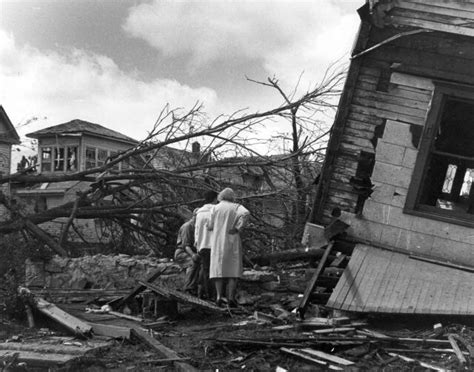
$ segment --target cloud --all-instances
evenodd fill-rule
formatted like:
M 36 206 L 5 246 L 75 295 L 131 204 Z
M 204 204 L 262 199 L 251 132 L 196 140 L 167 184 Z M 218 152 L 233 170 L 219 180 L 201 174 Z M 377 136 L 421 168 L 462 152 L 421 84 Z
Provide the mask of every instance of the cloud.
M 98 123 L 138 139 L 144 138 L 146 134 L 152 127 L 160 111 L 166 103 L 170 103 L 171 107 L 182 107 L 189 108 L 199 100 L 212 109 L 216 104 L 217 96 L 214 90 L 205 87 L 194 88 L 169 79 L 157 79 L 147 82 L 129 73 L 122 71 L 113 60 L 103 55 L 89 53 L 83 50 L 73 49 L 57 52 L 50 51 L 46 52 L 27 46 L 20 46 L 16 44 L 13 36 L 0 29 L 0 100 L 15 126 L 33 117 L 45 117 L 49 119 L 36 121 L 21 129 L 20 135 L 48 126 L 65 122 L 77 118 Z
M 358 23 L 355 1 L 353 11 L 348 13 L 346 7 L 339 6 L 337 1 L 324 1 L 324 7 L 313 1 L 168 1 L 156 0 L 150 3 L 141 4 L 131 8 L 127 19 L 123 26 L 124 30 L 132 36 L 143 39 L 166 57 L 180 57 L 189 59 L 188 67 L 197 70 L 211 63 L 227 63 L 231 65 L 243 60 L 252 60 L 260 62 L 269 75 L 276 75 L 286 82 L 294 84 L 301 72 L 305 72 L 306 80 L 314 80 L 322 77 L 328 65 L 348 54 Z

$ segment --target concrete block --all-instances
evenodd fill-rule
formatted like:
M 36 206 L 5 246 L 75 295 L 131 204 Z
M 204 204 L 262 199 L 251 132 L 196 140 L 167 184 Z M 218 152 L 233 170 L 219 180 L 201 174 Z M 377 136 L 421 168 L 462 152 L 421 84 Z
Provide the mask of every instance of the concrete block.
M 412 135 L 410 131 L 410 126 L 411 125 L 391 120 L 387 120 L 385 128 L 383 137 L 383 141 L 394 144 L 406 147 L 414 148 L 412 144 Z
M 390 143 L 383 140 L 379 140 L 377 145 L 376 154 L 376 160 L 384 163 L 396 165 L 402 165 L 405 154 L 406 147 Z
M 411 179 L 412 173 L 412 169 L 407 168 L 400 166 L 385 163 L 376 161 L 373 172 L 372 177 L 372 182 L 378 182 L 400 187 L 406 188 L 408 189 Z
M 418 153 L 418 151 L 412 148 L 407 148 L 409 147 L 405 148 L 405 153 L 403 158 L 402 165 L 407 168 L 413 169 L 415 166 L 416 161 Z
M 374 182 L 374 187 L 373 192 L 370 197 L 370 200 L 380 203 L 389 204 L 389 202 L 393 196 L 393 195 L 395 191 L 395 186 L 377 182 Z
M 348 218 L 345 222 L 350 223 L 350 227 L 348 228 L 347 233 L 353 236 L 373 242 L 379 242 L 383 230 L 385 226 L 382 224 L 376 222 L 370 221 L 364 218 L 354 216 L 349 222 Z

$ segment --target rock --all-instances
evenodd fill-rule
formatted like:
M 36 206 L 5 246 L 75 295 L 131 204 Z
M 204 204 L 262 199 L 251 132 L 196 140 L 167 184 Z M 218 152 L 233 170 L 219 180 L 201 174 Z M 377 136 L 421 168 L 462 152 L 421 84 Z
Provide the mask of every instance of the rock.
M 28 287 L 43 287 L 45 284 L 45 280 L 44 261 L 33 261 L 29 258 L 25 260 L 25 285 Z

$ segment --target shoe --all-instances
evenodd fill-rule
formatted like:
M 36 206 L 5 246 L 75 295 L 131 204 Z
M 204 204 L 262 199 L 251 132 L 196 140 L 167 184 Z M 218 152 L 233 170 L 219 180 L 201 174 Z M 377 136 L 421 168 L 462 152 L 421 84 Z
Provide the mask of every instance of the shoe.
M 222 306 L 224 303 L 223 299 L 221 298 L 217 299 L 216 300 L 216 306 L 221 307 L 222 307 Z
M 237 308 L 238 306 L 238 305 L 235 300 L 229 300 L 228 303 L 229 308 Z

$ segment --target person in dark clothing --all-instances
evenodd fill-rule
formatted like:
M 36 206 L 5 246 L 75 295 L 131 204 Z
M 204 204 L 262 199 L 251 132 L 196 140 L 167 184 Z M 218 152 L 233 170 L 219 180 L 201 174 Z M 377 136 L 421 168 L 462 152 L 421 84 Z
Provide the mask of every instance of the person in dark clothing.
M 185 281 L 183 289 L 184 291 L 192 294 L 196 294 L 200 264 L 200 258 L 194 246 L 194 237 L 195 221 L 196 215 L 194 213 L 192 218 L 181 226 L 178 233 L 177 242 L 177 247 L 174 256 L 175 262 L 186 271 Z

